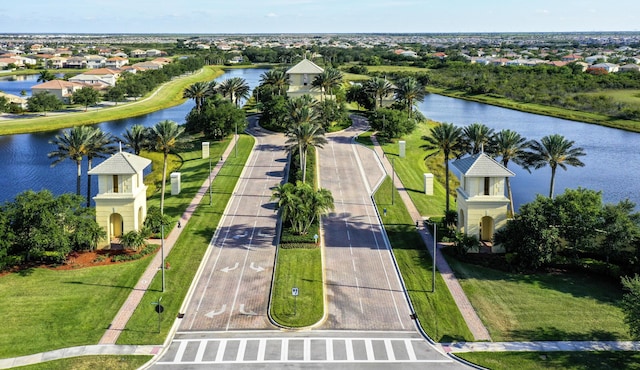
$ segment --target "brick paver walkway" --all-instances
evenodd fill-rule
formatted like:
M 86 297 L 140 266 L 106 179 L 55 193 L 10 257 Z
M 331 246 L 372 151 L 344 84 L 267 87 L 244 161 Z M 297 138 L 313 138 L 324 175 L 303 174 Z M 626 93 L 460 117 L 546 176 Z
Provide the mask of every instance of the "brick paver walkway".
M 159 251 L 155 256 L 122 306 L 98 344 L 115 344 L 119 336 L 124 329 L 128 321 L 139 304 L 148 288 L 154 277 L 161 267 L 161 254 Z M 165 258 L 170 252 L 190 218 L 197 208 L 202 198 L 207 194 L 209 186 L 209 179 L 206 179 L 189 205 L 179 220 L 181 227 L 176 227 L 165 237 L 164 248 L 164 254 Z M 211 181 L 213 181 L 224 163 L 224 161 L 220 159 L 212 170 L 211 175 Z M 235 141 L 233 141 L 227 147 L 222 158 L 227 158 L 233 149 Z
M 452 270 L 443 256 L 441 252 L 436 255 L 436 266 L 444 280 L 464 319 L 475 340 L 479 341 L 484 340 L 490 341 L 491 339 L 488 331 L 478 316 L 460 285 Z M 401 181 L 399 176 L 395 176 L 395 181 L 394 185 L 398 190 L 401 198 L 405 204 L 409 213 L 413 219 L 422 221 L 422 216 L 418 211 Z M 384 153 L 375 136 L 370 137 L 374 145 L 374 149 L 376 153 L 381 160 L 385 169 L 388 174 L 392 174 L 392 167 L 388 158 Z M 421 226 L 419 233 L 423 239 L 429 251 L 430 255 L 433 255 L 433 237 Z

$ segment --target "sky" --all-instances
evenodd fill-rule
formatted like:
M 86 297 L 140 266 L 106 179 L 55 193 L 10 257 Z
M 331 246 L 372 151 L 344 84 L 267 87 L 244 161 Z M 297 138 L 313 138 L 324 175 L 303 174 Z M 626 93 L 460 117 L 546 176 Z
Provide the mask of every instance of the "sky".
M 483 32 L 569 32 L 640 31 L 640 0 L 597 1 L 593 0 L 539 0 L 533 1 L 511 0 L 121 0 L 27 0 L 0 7 L 0 33 L 180 33 L 191 34 L 250 33 L 460 33 Z

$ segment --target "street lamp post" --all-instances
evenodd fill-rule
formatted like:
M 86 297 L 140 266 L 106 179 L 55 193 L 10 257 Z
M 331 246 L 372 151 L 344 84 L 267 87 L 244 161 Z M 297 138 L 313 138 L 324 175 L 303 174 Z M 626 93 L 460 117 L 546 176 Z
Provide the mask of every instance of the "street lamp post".
M 165 290 L 165 272 L 164 251 L 164 225 L 162 222 L 161 227 L 161 268 L 162 282 L 162 286 L 161 291 L 164 292 Z

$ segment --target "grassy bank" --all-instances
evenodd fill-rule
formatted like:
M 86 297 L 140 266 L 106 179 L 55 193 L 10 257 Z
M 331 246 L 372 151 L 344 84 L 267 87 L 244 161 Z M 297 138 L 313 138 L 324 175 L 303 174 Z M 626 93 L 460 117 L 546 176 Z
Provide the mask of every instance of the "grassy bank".
M 476 352 L 472 353 L 465 353 L 455 354 L 459 357 L 471 362 L 492 370 L 510 370 L 514 369 L 525 370 L 546 370 L 550 369 L 555 370 L 584 370 L 588 369 L 601 370 L 617 370 L 621 369 L 634 370 L 640 369 L 640 353 L 635 352 L 525 352 Z
M 197 81 L 209 81 L 222 74 L 222 69 L 208 66 L 197 72 L 171 81 L 163 85 L 150 94 L 138 101 L 95 110 L 91 109 L 87 112 L 80 112 L 57 114 L 51 113 L 47 116 L 43 116 L 0 121 L 0 135 L 9 135 L 14 134 L 55 130 L 74 126 L 92 124 L 142 115 L 183 103 L 186 99 L 182 98 L 183 89 Z
M 213 199 L 213 204 L 209 207 L 209 197 L 205 196 L 175 245 L 166 259 L 170 266 L 165 272 L 166 291 L 161 294 L 161 277 L 160 272 L 156 275 L 144 297 L 118 340 L 118 344 L 154 344 L 163 343 L 183 301 L 226 206 L 231 196 L 236 183 L 254 144 L 254 138 L 241 134 L 238 149 L 238 156 L 226 158 L 225 163 L 212 185 Z M 161 317 L 161 331 L 158 333 L 158 316 L 153 309 L 152 303 L 157 301 L 161 297 L 165 310 Z M 205 162 L 208 169 L 208 160 L 199 160 L 195 162 Z
M 152 356 L 134 355 L 111 356 L 103 355 L 101 356 L 88 356 L 76 357 L 52 361 L 26 366 L 15 368 L 22 370 L 83 370 L 106 369 L 131 370 L 138 369 L 152 358 Z
M 391 193 L 392 187 L 391 180 L 388 176 L 381 185 L 375 195 L 376 204 L 379 213 L 383 215 L 382 208 L 387 208 L 387 215 L 382 217 L 397 262 L 416 313 L 425 332 L 434 340 L 438 342 L 465 341 L 473 341 L 473 337 L 470 332 L 440 274 L 436 273 L 436 293 L 431 292 L 432 282 L 432 260 L 421 238 L 415 229 L 415 222 L 409 214 L 403 202 L 399 201 L 391 202 Z M 394 189 L 396 199 L 400 199 L 399 193 Z

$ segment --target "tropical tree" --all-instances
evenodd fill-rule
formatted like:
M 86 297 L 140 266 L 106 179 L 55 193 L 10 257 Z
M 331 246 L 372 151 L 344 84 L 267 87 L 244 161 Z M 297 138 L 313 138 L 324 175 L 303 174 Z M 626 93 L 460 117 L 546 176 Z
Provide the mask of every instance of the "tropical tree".
M 154 150 L 163 153 L 163 167 L 161 193 L 161 200 L 160 209 L 162 214 L 164 214 L 164 203 L 166 183 L 166 176 L 168 160 L 168 156 L 171 152 L 187 146 L 187 138 L 181 135 L 184 133 L 184 127 L 179 126 L 176 122 L 169 120 L 163 120 L 165 121 L 158 122 L 152 129 L 150 144 Z
M 87 111 L 89 105 L 94 105 L 100 101 L 100 95 L 98 91 L 89 86 L 86 86 L 72 93 L 71 99 L 74 104 L 80 104 L 85 106 L 85 111 Z
M 54 95 L 46 91 L 45 91 L 34 94 L 30 97 L 27 104 L 29 111 L 36 112 L 44 112 L 46 117 L 46 112 L 60 109 L 62 106 L 62 102 Z
M 376 103 L 375 107 L 377 108 L 382 107 L 383 98 L 387 96 L 393 92 L 394 88 L 392 84 L 384 78 L 375 77 L 365 82 L 364 87 L 365 91 L 372 96 Z
M 481 123 L 473 123 L 463 128 L 463 134 L 465 139 L 466 151 L 473 155 L 480 152 L 485 150 L 493 136 L 494 130 L 485 125 Z
M 626 293 L 624 295 L 622 301 L 622 306 L 625 316 L 624 320 L 629 327 L 629 332 L 634 339 L 640 339 L 640 277 L 636 273 L 633 277 L 627 276 L 622 278 L 621 282 Z
M 250 88 L 245 79 L 238 77 L 234 77 L 223 81 L 219 84 L 217 88 L 219 92 L 224 96 L 222 97 L 227 97 L 238 106 L 240 99 L 247 99 L 250 95 Z
M 424 150 L 431 151 L 426 157 L 440 153 L 444 157 L 446 198 L 446 205 L 445 212 L 448 212 L 450 207 L 449 184 L 449 160 L 461 154 L 464 147 L 464 141 L 462 129 L 451 123 L 446 123 L 446 122 L 432 128 L 431 128 L 429 136 L 424 136 L 421 138 L 427 142 L 421 146 Z
M 288 138 L 286 142 L 288 150 L 293 151 L 297 150 L 300 158 L 300 167 L 302 171 L 302 177 L 303 183 L 305 182 L 306 172 L 306 164 L 307 150 L 310 148 L 322 148 L 327 141 L 324 136 L 324 131 L 321 125 L 314 122 L 305 121 L 290 127 L 286 134 Z
M 90 149 L 91 143 L 96 132 L 89 126 L 78 126 L 64 131 L 48 143 L 55 145 L 56 149 L 48 153 L 48 157 L 55 159 L 51 165 L 52 167 L 65 160 L 69 159 L 75 162 L 77 167 L 77 175 L 76 194 L 80 196 L 81 174 L 81 164 L 83 159 L 88 153 Z
M 148 144 L 148 139 L 149 131 L 150 130 L 139 124 L 137 124 L 126 129 L 123 135 L 122 140 L 124 144 L 132 150 L 135 155 L 139 155 L 142 149 Z
M 201 111 L 205 101 L 208 97 L 213 96 L 215 93 L 216 82 L 214 81 L 206 82 L 200 81 L 191 85 L 184 90 L 183 95 L 184 98 L 193 99 L 195 102 L 195 107 L 197 111 Z
M 410 117 L 412 117 L 415 102 L 423 102 L 426 95 L 426 91 L 424 87 L 416 78 L 410 76 L 399 79 L 396 83 L 396 87 L 394 90 L 396 100 L 403 104 L 405 106 Z
M 42 82 L 42 83 L 56 79 L 56 77 L 51 71 L 47 70 L 42 70 L 38 76 L 37 82 Z
M 117 106 L 118 102 L 124 101 L 125 97 L 125 89 L 119 86 L 113 86 L 115 87 L 108 88 L 106 91 L 104 96 L 106 100 L 114 102 Z
M 115 138 L 109 133 L 103 131 L 97 127 L 89 127 L 94 131 L 92 134 L 87 147 L 87 153 L 86 153 L 88 165 L 87 169 L 87 207 L 90 207 L 91 191 L 91 176 L 88 172 L 92 169 L 92 164 L 93 158 L 105 158 L 109 155 L 113 154 L 118 150 L 115 146 Z
M 527 154 L 528 143 L 526 139 L 516 132 L 508 129 L 503 129 L 492 136 L 489 145 L 488 150 L 490 154 L 497 157 L 501 157 L 503 166 L 507 168 L 510 161 L 524 167 Z M 515 212 L 512 191 L 509 177 L 507 177 L 505 181 L 510 204 L 510 209 L 512 214 Z
M 558 134 L 554 134 L 543 137 L 540 141 L 529 141 L 530 150 L 527 156 L 526 162 L 528 166 L 538 169 L 548 165 L 551 169 L 551 179 L 550 184 L 549 197 L 553 199 L 556 171 L 558 166 L 564 170 L 567 170 L 567 166 L 579 167 L 583 167 L 584 163 L 578 158 L 586 155 L 583 148 L 577 147 L 573 147 L 574 141 L 567 140 L 564 136 Z
M 288 85 L 288 77 L 283 69 L 270 69 L 263 73 L 260 78 L 260 84 L 274 87 L 278 93 L 278 95 L 283 95 Z
M 288 182 L 282 185 L 278 185 L 275 189 L 271 199 L 277 199 L 276 210 L 281 210 L 283 221 L 289 223 L 293 232 L 300 234 L 306 234 L 309 228 L 321 215 L 334 208 L 334 200 L 330 191 L 326 189 L 320 189 L 315 191 L 311 185 L 298 181 L 294 185 Z
M 320 89 L 323 97 L 332 91 L 339 86 L 342 82 L 343 77 L 342 73 L 338 70 L 333 68 L 326 68 L 323 72 L 316 76 L 312 82 L 312 86 Z

